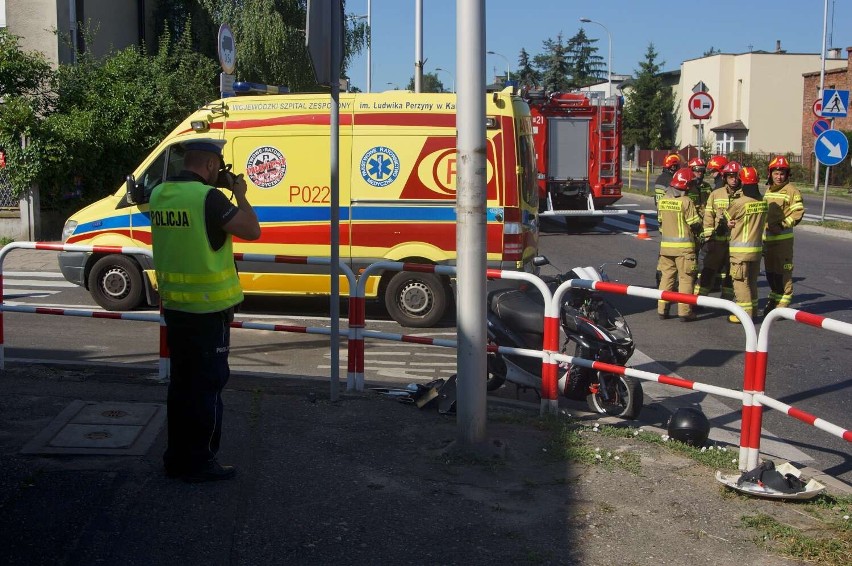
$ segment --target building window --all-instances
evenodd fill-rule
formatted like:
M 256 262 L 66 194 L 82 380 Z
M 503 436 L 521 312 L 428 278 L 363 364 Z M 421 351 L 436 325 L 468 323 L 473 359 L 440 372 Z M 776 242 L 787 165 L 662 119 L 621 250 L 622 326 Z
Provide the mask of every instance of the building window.
M 735 151 L 747 152 L 747 145 L 748 133 L 744 131 L 716 131 L 716 151 L 721 154 L 728 154 Z

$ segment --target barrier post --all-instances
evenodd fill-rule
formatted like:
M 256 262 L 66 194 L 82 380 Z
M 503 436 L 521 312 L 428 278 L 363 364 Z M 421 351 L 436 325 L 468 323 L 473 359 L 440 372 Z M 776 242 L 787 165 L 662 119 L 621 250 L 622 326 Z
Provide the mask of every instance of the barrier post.
M 359 284 L 354 289 L 350 285 L 349 310 L 349 325 L 347 386 L 347 391 L 364 390 L 364 337 L 363 333 L 366 324 L 365 317 L 365 297 L 360 295 L 361 288 Z

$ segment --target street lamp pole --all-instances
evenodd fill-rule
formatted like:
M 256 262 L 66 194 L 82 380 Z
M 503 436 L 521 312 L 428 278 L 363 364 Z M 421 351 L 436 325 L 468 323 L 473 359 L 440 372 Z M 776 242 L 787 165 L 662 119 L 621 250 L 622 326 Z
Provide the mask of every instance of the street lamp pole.
M 368 93 L 371 92 L 372 66 L 371 51 L 372 38 L 371 17 L 371 0 L 367 0 L 367 28 L 368 34 L 367 38 L 368 42 L 367 47 L 367 80 L 366 89 Z
M 434 70 L 445 72 L 451 76 L 452 82 L 452 92 L 455 93 L 455 79 L 453 74 L 449 71 L 445 69 L 439 67 Z
M 612 97 L 612 37 L 608 28 L 599 22 L 586 18 L 580 18 L 579 22 L 586 23 L 592 23 L 601 26 L 607 34 L 608 38 L 608 61 L 607 65 L 608 87 L 607 89 L 608 97 Z
M 506 61 L 507 69 L 507 82 L 511 81 L 511 77 L 510 64 L 509 59 L 505 56 L 501 54 L 494 51 L 492 51 L 488 50 L 486 54 L 495 55 L 502 58 Z

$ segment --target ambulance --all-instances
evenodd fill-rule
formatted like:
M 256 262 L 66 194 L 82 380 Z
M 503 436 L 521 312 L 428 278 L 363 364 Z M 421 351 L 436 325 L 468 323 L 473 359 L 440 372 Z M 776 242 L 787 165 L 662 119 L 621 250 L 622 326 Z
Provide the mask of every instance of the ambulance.
M 206 105 L 185 119 L 147 157 L 118 191 L 71 215 L 63 228 L 63 241 L 68 244 L 151 247 L 151 227 L 147 201 L 153 188 L 182 169 L 183 156 L 179 143 L 195 138 L 225 138 L 224 159 L 247 181 L 249 199 L 258 214 L 262 230 L 260 240 L 248 242 L 235 238 L 234 252 L 310 257 L 330 257 L 330 97 L 319 93 L 228 97 Z M 380 93 L 340 93 L 339 256 L 357 273 L 370 264 L 382 260 L 454 266 L 456 258 L 456 95 L 391 91 Z M 490 268 L 531 271 L 538 240 L 538 188 L 529 106 L 508 89 L 486 95 L 487 171 L 487 260 Z M 97 253 L 61 252 L 58 260 L 65 279 L 88 289 L 95 301 L 106 310 L 129 310 L 158 301 L 152 262 L 147 256 Z M 429 327 L 437 324 L 452 301 L 453 280 L 430 273 L 384 271 L 367 281 L 367 298 L 382 299 L 391 317 L 405 327 Z M 237 265 L 246 295 L 310 296 L 330 294 L 329 266 L 239 261 Z M 347 279 L 340 277 L 340 294 L 349 294 Z

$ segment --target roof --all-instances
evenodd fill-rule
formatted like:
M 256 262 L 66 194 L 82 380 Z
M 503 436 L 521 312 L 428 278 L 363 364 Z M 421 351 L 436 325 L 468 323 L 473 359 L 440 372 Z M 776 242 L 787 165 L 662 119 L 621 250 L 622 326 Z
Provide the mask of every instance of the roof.
M 718 131 L 748 131 L 748 128 L 744 125 L 742 121 L 738 120 L 737 121 L 711 128 L 711 131 L 715 132 Z

